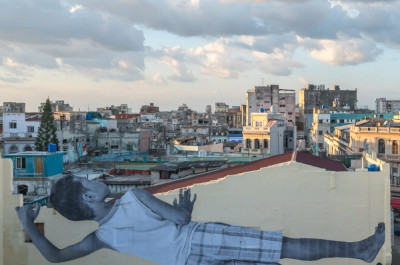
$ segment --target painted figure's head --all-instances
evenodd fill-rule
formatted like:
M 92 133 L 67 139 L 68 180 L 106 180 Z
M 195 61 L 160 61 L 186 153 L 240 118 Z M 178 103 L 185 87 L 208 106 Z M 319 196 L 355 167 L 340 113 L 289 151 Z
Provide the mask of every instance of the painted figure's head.
M 58 180 L 54 185 L 51 192 L 50 196 L 50 200 L 51 206 L 55 209 L 62 215 L 66 218 L 73 221 L 86 220 L 91 220 L 96 216 L 93 210 L 88 204 L 84 198 L 86 193 L 90 192 L 94 193 L 90 189 L 83 184 L 83 181 L 88 181 L 84 178 L 71 176 L 67 176 Z

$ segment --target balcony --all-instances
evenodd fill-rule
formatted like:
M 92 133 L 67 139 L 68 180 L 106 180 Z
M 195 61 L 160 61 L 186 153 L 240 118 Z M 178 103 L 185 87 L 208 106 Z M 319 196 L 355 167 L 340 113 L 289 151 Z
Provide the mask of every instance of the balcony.
M 388 162 L 400 162 L 400 155 L 398 154 L 379 154 L 378 153 L 377 158 Z
M 269 134 L 270 132 L 270 127 L 259 127 L 245 126 L 247 127 L 243 127 L 243 131 L 244 135 L 246 133 L 265 134 Z
M 400 132 L 400 128 L 384 127 L 360 127 L 352 125 L 351 127 L 351 131 L 355 132 L 368 133 L 390 133 L 399 134 Z

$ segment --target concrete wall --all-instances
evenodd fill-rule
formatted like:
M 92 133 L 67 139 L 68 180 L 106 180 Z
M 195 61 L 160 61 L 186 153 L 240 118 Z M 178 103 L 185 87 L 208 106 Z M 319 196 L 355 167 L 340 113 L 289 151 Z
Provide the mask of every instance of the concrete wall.
M 363 239 L 373 234 L 376 226 L 380 222 L 386 222 L 386 241 L 373 264 L 380 262 L 385 265 L 391 263 L 390 220 L 390 192 L 388 167 L 384 166 L 382 172 L 332 172 L 295 162 L 290 162 L 239 175 L 229 176 L 218 181 L 196 185 L 191 190 L 198 195 L 193 214 L 193 220 L 204 222 L 208 221 L 223 222 L 268 230 L 282 230 L 284 235 L 295 238 L 306 237 L 346 241 L 355 241 Z M 1 207 L 0 224 L 2 228 L 0 232 L 0 254 L 4 259 L 3 263 L 9 265 L 44 265 L 51 264 L 44 260 L 33 244 L 23 242 L 22 228 L 14 212 L 14 207 L 20 203 L 20 196 L 10 195 L 11 177 L 11 166 L 8 161 L 0 160 L 1 169 L 0 184 Z M 43 208 L 38 218 L 38 222 L 44 222 L 45 234 L 52 243 L 61 248 L 79 241 L 96 228 L 96 222 L 71 222 L 49 209 Z M 156 264 L 135 257 L 108 250 L 101 250 L 86 257 L 62 264 L 69 265 L 81 264 L 86 265 L 132 264 L 141 265 Z M 367 263 L 354 259 L 333 258 L 310 262 L 283 259 L 279 262 L 283 265 L 291 264 L 296 265 L 314 264 L 323 265 L 362 265 Z M 178 194 L 178 190 L 158 195 L 161 199 L 171 203 Z
M 357 90 L 311 90 L 303 89 L 299 91 L 299 107 L 306 113 L 312 113 L 313 109 L 318 104 L 320 108 L 323 105 L 328 106 L 332 106 L 333 101 L 338 98 L 341 106 L 346 106 L 347 103 L 352 111 L 356 108 L 357 100 Z

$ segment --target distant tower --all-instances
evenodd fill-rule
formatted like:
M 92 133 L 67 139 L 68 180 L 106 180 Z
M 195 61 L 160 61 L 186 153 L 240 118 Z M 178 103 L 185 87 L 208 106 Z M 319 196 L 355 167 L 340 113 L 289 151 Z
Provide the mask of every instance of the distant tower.
M 211 105 L 207 105 L 205 109 L 206 114 L 211 115 L 212 113 L 212 106 Z

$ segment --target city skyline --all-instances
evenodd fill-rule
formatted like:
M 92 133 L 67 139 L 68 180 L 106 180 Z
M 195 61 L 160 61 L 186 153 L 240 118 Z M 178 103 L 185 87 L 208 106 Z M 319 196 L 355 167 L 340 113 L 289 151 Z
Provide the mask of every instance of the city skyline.
M 61 99 L 73 106 L 75 110 L 93 110 L 97 107 L 126 104 L 135 112 L 140 106 L 154 102 L 162 111 L 175 109 L 184 103 L 194 110 L 204 111 L 206 105 L 212 105 L 216 102 L 225 102 L 231 106 L 237 106 L 246 102 L 246 91 L 257 85 L 277 84 L 283 89 L 295 89 L 296 93 L 307 84 L 324 84 L 330 88 L 337 84 L 343 89 L 358 89 L 358 105 L 373 108 L 375 98 L 382 97 L 400 100 L 400 76 L 396 73 L 399 63 L 400 2 L 391 0 L 383 1 L 358 1 L 354 0 L 338 1 L 309 0 L 293 1 L 199 0 L 183 1 L 114 1 L 70 0 L 58 1 L 42 0 L 38 2 L 0 0 L 3 7 L 0 12 L 0 96 L 2 101 L 26 102 L 27 111 L 37 111 L 37 107 L 48 97 L 53 101 Z

